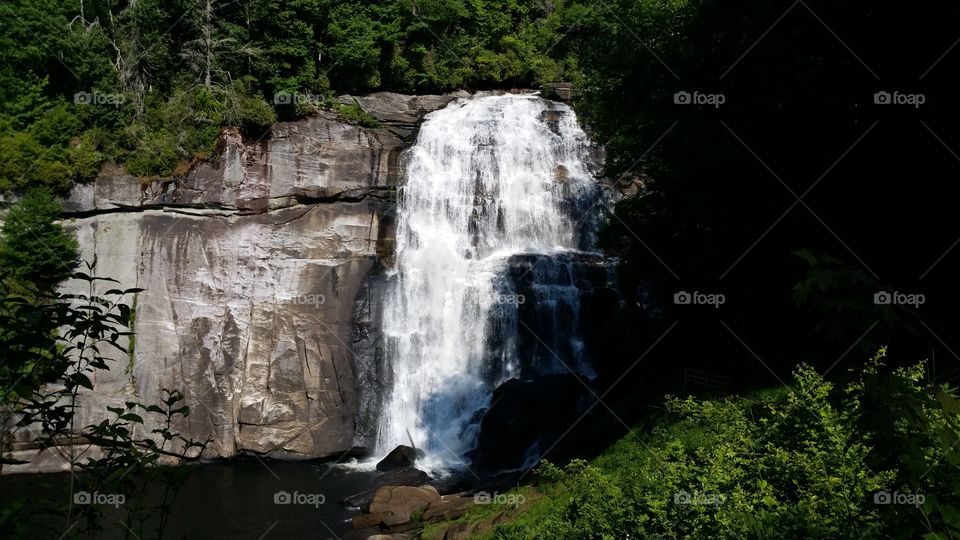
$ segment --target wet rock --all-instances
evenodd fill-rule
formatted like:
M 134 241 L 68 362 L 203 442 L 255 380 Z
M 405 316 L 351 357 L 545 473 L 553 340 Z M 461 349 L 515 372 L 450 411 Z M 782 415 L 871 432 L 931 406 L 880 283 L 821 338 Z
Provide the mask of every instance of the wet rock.
M 370 506 L 370 514 L 382 513 L 388 526 L 411 522 L 413 513 L 424 509 L 432 503 L 440 501 L 441 497 L 435 488 L 431 486 L 386 486 L 377 490 Z
M 573 374 L 543 375 L 534 381 L 508 380 L 495 389 L 491 400 L 493 404 L 483 417 L 477 447 L 470 455 L 477 469 L 515 469 L 529 464 L 539 456 L 531 455 L 531 450 L 551 448 L 554 444 L 577 419 L 591 396 L 583 381 Z
M 412 467 L 400 468 L 382 474 L 378 474 L 371 489 L 346 497 L 341 501 L 345 506 L 359 508 L 363 511 L 367 512 L 374 498 L 374 494 L 380 488 L 386 486 L 418 486 L 425 485 L 433 481 L 431 477 L 425 472 Z
M 559 183 L 564 184 L 568 183 L 569 177 L 569 170 L 564 165 L 560 164 L 555 168 L 554 173 L 554 180 Z
M 431 482 L 431 477 L 424 471 L 411 467 L 406 467 L 401 469 L 397 469 L 378 475 L 375 480 L 375 487 L 390 486 L 398 486 L 402 485 L 409 486 L 417 486 L 426 484 Z
M 418 458 L 424 457 L 424 451 L 405 445 L 398 445 L 395 449 L 388 453 L 386 457 L 376 464 L 376 471 L 384 472 L 413 466 Z
M 372 503 L 374 491 L 371 490 L 361 492 L 346 497 L 339 502 L 345 506 L 351 508 L 358 508 L 362 511 L 367 511 L 371 502 Z

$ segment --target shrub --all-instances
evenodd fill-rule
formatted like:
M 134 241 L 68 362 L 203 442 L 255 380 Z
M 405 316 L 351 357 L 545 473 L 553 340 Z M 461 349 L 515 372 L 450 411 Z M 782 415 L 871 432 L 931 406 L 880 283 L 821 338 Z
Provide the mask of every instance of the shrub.
M 884 372 L 881 351 L 867 366 L 860 378 L 839 391 L 807 365 L 795 369 L 792 388 L 737 398 L 706 400 L 668 398 L 665 413 L 646 434 L 623 438 L 591 464 L 578 459 L 561 468 L 544 461 L 537 471 L 545 497 L 526 513 L 538 518 L 520 519 L 496 527 L 494 538 L 770 538 L 939 537 L 956 538 L 960 532 L 957 468 L 960 463 L 960 403 L 951 389 L 923 384 L 924 365 Z M 885 493 L 924 494 L 922 505 L 877 504 L 875 498 Z
M 61 206 L 48 189 L 33 189 L 19 202 L 12 206 L 4 222 L 0 242 L 0 268 L 12 279 L 44 289 L 52 289 L 71 274 L 79 259 L 77 241 L 67 234 L 58 222 Z

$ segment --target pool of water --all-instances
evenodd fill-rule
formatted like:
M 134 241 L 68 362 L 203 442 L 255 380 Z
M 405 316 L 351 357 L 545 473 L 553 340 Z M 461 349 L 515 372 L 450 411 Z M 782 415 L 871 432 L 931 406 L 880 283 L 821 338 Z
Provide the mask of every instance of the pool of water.
M 353 467 L 332 464 L 267 462 L 253 459 L 203 465 L 191 471 L 172 506 L 169 521 L 162 534 L 165 539 L 193 539 L 212 540 L 221 538 L 240 539 L 338 538 L 350 528 L 350 518 L 360 511 L 343 506 L 339 501 L 349 495 L 368 489 L 372 484 L 374 473 L 369 467 Z M 30 528 L 28 538 L 57 538 L 69 527 L 63 509 L 74 495 L 70 487 L 70 473 L 38 475 L 12 475 L 0 477 L 0 506 L 8 508 L 19 499 L 24 504 L 16 519 Z M 104 505 L 103 531 L 93 537 L 107 539 L 139 537 L 125 530 L 123 522 L 128 507 Z M 149 527 L 142 539 L 158 537 Z M 155 486 L 150 490 L 155 496 L 163 486 Z

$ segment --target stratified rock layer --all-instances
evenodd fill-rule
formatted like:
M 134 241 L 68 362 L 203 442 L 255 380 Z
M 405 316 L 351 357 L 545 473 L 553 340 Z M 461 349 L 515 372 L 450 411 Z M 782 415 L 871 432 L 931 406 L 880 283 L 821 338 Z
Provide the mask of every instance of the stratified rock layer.
M 244 451 L 286 460 L 338 456 L 353 448 L 358 395 L 351 341 L 355 302 L 369 272 L 389 253 L 392 241 L 380 222 L 392 212 L 395 188 L 400 180 L 399 155 L 409 142 L 404 135 L 425 113 L 447 104 L 454 96 L 407 96 L 383 93 L 362 98 L 365 107 L 383 122 L 383 128 L 370 129 L 346 123 L 331 112 L 274 126 L 269 140 L 245 141 L 236 133 L 225 133 L 219 162 L 198 164 L 185 177 L 143 184 L 129 176 L 104 176 L 91 185 L 79 186 L 65 203 L 68 227 L 77 234 L 84 260 L 97 260 L 93 274 L 118 280 L 121 284 L 103 283 L 102 288 L 144 288 L 128 301 L 134 304 L 136 340 L 130 357 L 115 353 L 111 370 L 96 377 L 95 392 L 83 399 L 78 426 L 101 420 L 108 406 L 131 400 L 149 404 L 159 402 L 164 387 L 182 391 L 192 412 L 179 431 L 198 440 L 213 439 L 205 457 L 228 457 Z M 80 284 L 67 284 L 67 290 L 80 292 Z

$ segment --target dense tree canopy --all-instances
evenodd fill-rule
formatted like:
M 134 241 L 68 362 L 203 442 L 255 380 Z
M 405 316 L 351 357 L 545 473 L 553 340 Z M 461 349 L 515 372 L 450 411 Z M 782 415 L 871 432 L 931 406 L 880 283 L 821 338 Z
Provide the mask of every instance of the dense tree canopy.
M 577 60 L 561 39 L 582 14 L 581 6 L 562 1 L 548 2 L 438 0 L 360 1 L 300 0 L 286 2 L 203 0 L 80 1 L 74 0 L 16 0 L 0 6 L 0 159 L 5 165 L 0 174 L 0 191 L 21 191 L 40 184 L 59 191 L 95 175 L 105 160 L 126 164 L 132 173 L 143 176 L 171 174 L 180 162 L 210 154 L 221 126 L 241 127 L 260 138 L 277 115 L 288 116 L 304 112 L 296 103 L 276 102 L 274 96 L 280 92 L 309 94 L 313 105 L 332 107 L 329 97 L 335 92 L 362 92 L 383 89 L 420 92 L 464 88 L 523 86 L 577 76 Z

